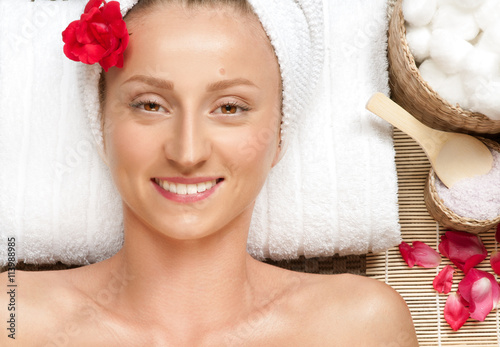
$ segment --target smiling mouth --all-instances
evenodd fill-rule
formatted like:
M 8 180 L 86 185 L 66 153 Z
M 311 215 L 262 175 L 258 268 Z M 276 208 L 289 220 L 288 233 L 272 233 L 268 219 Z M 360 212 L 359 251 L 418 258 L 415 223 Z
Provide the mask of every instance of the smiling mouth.
M 192 195 L 202 193 L 212 188 L 217 184 L 223 180 L 223 178 L 214 179 L 209 181 L 192 184 L 175 183 L 164 180 L 158 178 L 154 178 L 153 181 L 162 188 L 166 191 L 176 194 L 181 195 Z

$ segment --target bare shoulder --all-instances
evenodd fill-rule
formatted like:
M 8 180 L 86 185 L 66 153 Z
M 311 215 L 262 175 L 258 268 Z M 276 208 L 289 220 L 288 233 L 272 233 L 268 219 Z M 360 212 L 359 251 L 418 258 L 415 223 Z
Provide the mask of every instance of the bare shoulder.
M 347 274 L 340 275 L 313 275 L 303 282 L 308 283 L 305 287 L 304 293 L 310 312 L 316 332 L 310 335 L 319 337 L 318 345 L 326 343 L 334 343 L 334 345 L 387 346 L 418 346 L 412 319 L 405 301 L 394 289 L 382 282 L 366 277 Z
M 0 345 L 13 345 L 14 339 L 17 346 L 29 346 L 36 342 L 40 346 L 50 345 L 61 333 L 61 327 L 65 327 L 65 320 L 78 310 L 78 295 L 68 286 L 64 276 L 60 276 L 60 271 L 22 271 L 16 270 L 14 274 L 0 273 L 0 283 L 2 290 L 0 297 L 0 308 L 9 307 L 9 309 L 2 309 L 0 313 L 2 321 L 10 319 L 8 334 L 0 335 Z

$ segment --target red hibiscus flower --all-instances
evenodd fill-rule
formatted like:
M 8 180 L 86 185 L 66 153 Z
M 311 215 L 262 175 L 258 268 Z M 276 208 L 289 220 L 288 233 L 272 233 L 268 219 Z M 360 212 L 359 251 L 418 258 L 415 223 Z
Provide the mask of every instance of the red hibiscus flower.
M 69 59 L 91 65 L 98 62 L 106 72 L 112 66 L 123 67 L 123 54 L 128 44 L 129 36 L 126 26 L 120 11 L 120 4 L 115 1 L 106 2 L 105 0 L 90 0 L 86 6 L 84 11 L 79 20 L 73 21 L 62 34 L 64 43 L 64 53 Z
M 446 257 L 452 261 L 455 266 L 467 274 L 469 270 L 484 260 L 487 256 L 487 251 L 478 235 L 465 232 L 451 231 L 447 231 L 441 238 L 441 242 L 439 245 L 439 251 Z

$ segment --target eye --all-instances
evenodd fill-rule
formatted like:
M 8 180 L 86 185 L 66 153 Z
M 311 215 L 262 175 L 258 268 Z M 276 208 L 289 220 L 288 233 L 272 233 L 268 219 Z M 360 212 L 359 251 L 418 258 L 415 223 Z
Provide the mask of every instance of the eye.
M 237 111 L 238 107 L 234 105 L 228 105 L 230 104 L 222 106 L 221 107 L 221 112 L 224 114 L 235 114 Z
M 134 108 L 148 112 L 154 112 L 152 113 L 163 112 L 168 112 L 159 103 L 153 100 L 146 100 L 142 101 L 139 101 L 131 104 L 130 106 Z
M 246 106 L 233 102 L 229 102 L 228 104 L 227 102 L 218 106 L 214 112 L 215 114 L 232 115 L 233 115 L 245 112 L 250 110 L 250 108 Z
M 161 106 L 159 104 L 152 102 L 147 102 L 149 103 L 145 103 L 143 106 L 146 111 L 155 111 L 155 112 L 159 111 Z

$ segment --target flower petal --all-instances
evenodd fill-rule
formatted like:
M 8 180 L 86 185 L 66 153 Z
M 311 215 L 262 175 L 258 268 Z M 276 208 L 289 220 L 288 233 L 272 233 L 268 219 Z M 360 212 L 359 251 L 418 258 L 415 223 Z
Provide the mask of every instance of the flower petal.
M 471 291 L 471 301 L 470 306 L 471 314 L 471 318 L 476 319 L 480 321 L 484 321 L 489 312 L 493 309 L 492 294 L 492 285 L 488 278 L 484 277 L 475 282 L 472 286 Z
M 84 14 L 85 13 L 89 12 L 92 8 L 99 8 L 104 0 L 90 0 L 86 6 L 84 10 Z
M 447 231 L 446 234 L 441 237 L 441 242 L 439 245 L 439 250 L 442 254 L 453 262 L 458 268 L 466 273 L 472 268 L 486 258 L 487 252 L 485 247 L 478 235 L 465 232 Z
M 80 16 L 80 20 L 72 22 L 63 33 L 64 49 L 65 55 L 69 58 L 87 64 L 94 64 L 99 62 L 106 72 L 112 66 L 123 67 L 123 54 L 127 46 L 129 39 L 128 31 L 120 10 L 120 6 L 119 2 L 113 1 L 107 2 L 103 0 L 90 0 L 85 8 L 85 12 Z M 104 3 L 103 7 L 100 6 Z
M 399 245 L 399 249 L 402 256 L 404 260 L 408 265 L 411 269 L 415 264 L 415 259 L 412 253 L 412 247 L 404 241 Z
M 430 268 L 437 267 L 441 262 L 441 257 L 438 252 L 426 244 L 420 241 L 414 241 L 412 244 L 413 247 L 412 254 L 415 260 L 415 264 L 426 268 Z
M 493 275 L 483 271 L 472 268 L 459 284 L 459 291 L 463 298 L 469 303 L 470 309 L 471 317 L 480 321 L 483 321 L 487 315 L 493 308 L 497 306 L 500 299 L 500 288 Z
M 500 222 L 497 226 L 495 236 L 496 241 L 500 243 Z
M 467 320 L 470 314 L 469 310 L 463 303 L 458 293 L 453 293 L 449 295 L 444 308 L 444 315 L 445 319 L 454 331 L 459 330 Z
M 490 263 L 492 268 L 495 273 L 495 274 L 500 275 L 500 253 L 496 251 L 493 251 L 490 257 Z
M 446 294 L 450 292 L 453 282 L 453 275 L 455 271 L 453 267 L 449 265 L 446 265 L 433 280 L 433 285 L 434 289 L 440 293 L 442 293 Z

